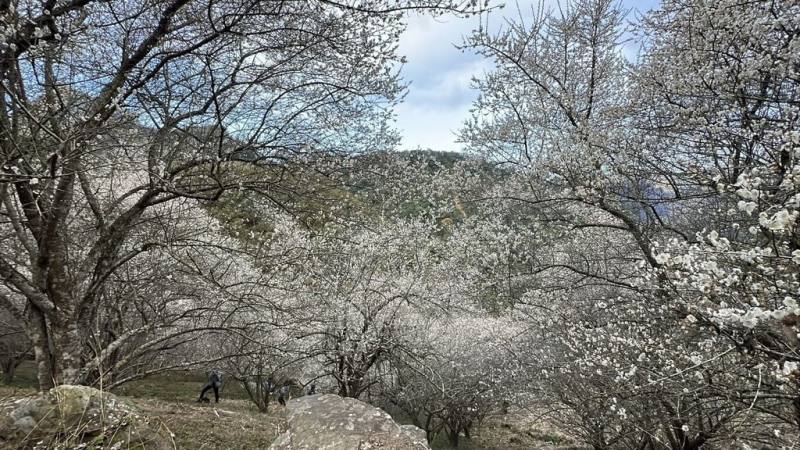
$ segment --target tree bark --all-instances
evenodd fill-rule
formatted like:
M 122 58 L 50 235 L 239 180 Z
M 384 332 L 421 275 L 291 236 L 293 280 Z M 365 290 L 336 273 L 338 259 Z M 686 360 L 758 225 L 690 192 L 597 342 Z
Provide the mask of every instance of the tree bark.
M 51 350 L 51 346 L 45 315 L 35 306 L 31 306 L 28 311 L 28 336 L 32 344 L 36 366 L 37 379 L 40 391 L 45 391 L 55 386 L 56 375 L 54 371 L 53 356 Z

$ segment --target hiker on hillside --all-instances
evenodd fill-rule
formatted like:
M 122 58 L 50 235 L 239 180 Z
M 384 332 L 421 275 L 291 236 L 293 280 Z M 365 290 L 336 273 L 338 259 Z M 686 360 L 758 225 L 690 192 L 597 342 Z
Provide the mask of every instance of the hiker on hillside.
M 279 392 L 278 401 L 282 406 L 286 406 L 286 402 L 289 398 L 289 385 L 287 382 L 286 384 L 280 388 Z
M 209 400 L 205 397 L 205 393 L 212 388 L 214 393 L 215 399 L 215 403 L 219 403 L 219 390 L 222 385 L 222 377 L 221 373 L 215 370 L 211 370 L 208 375 L 208 382 L 203 388 L 199 397 L 198 402 L 204 402 Z

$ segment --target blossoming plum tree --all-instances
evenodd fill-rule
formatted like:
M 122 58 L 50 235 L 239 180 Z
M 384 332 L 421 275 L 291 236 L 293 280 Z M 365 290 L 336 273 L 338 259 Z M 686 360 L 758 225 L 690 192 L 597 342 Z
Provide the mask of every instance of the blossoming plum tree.
M 571 412 L 570 423 L 585 430 L 585 439 L 597 448 L 697 448 L 712 440 L 732 441 L 733 437 L 784 444 L 782 430 L 797 430 L 797 266 L 796 157 L 797 141 L 797 6 L 787 2 L 664 2 L 637 27 L 644 44 L 636 61 L 626 61 L 621 41 L 624 13 L 608 0 L 569 2 L 557 10 L 541 10 L 531 19 L 510 22 L 496 35 L 482 28 L 467 42 L 494 60 L 498 68 L 476 83 L 482 93 L 461 137 L 474 152 L 508 168 L 509 176 L 476 202 L 491 200 L 494 210 L 526 221 L 529 255 L 505 277 L 519 286 L 515 302 L 525 306 L 540 331 L 532 341 L 543 353 L 537 360 L 548 362 L 546 388 Z M 731 427 L 759 410 L 747 432 Z
M 322 155 L 387 147 L 395 140 L 385 120 L 402 89 L 392 65 L 396 62 L 395 45 L 402 26 L 401 11 L 415 9 L 435 12 L 471 10 L 471 4 L 434 0 L 399 2 L 368 1 L 268 2 L 246 0 L 216 1 L 193 0 L 113 2 L 87 0 L 34 2 L 13 0 L 0 4 L 0 168 L 0 192 L 4 217 L 0 279 L 11 292 L 0 299 L 25 326 L 36 356 L 40 389 L 59 383 L 88 383 L 84 352 L 91 338 L 86 334 L 109 279 L 166 242 L 158 241 L 132 247 L 130 237 L 156 218 L 147 213 L 160 205 L 162 214 L 183 197 L 211 203 L 231 188 L 256 188 L 278 203 L 290 194 L 303 194 L 308 184 L 294 178 Z M 116 184 L 116 170 L 127 170 L 124 159 L 135 161 L 140 181 L 124 188 Z M 9 296 L 24 299 L 23 309 Z M 333 170 L 314 169 L 315 177 Z M 156 216 L 168 223 L 169 215 Z

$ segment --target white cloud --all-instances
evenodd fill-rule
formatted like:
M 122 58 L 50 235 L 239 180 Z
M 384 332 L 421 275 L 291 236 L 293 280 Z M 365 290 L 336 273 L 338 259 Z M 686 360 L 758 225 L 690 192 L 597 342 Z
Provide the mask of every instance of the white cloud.
M 479 23 L 478 17 L 460 18 L 451 15 L 435 18 L 425 15 L 411 14 L 407 16 L 408 28 L 401 37 L 398 52 L 409 60 L 402 70 L 403 78 L 411 84 L 404 102 L 396 109 L 397 125 L 403 138 L 402 149 L 409 149 L 421 147 L 437 150 L 460 150 L 460 144 L 456 144 L 454 135 L 468 115 L 470 107 L 478 93 L 469 87 L 472 76 L 479 76 L 493 64 L 468 50 L 463 51 L 455 47 L 463 43 L 463 36 L 468 35 Z M 535 1 L 495 12 L 490 19 L 491 28 L 495 29 L 502 24 L 504 16 L 515 18 L 522 12 L 527 12 L 531 5 L 539 4 Z M 658 6 L 658 0 L 623 0 L 623 5 L 635 9 L 629 19 L 634 20 L 637 14 Z M 629 45 L 624 50 L 628 57 L 634 56 L 637 50 Z
M 472 77 L 481 74 L 486 64 L 482 58 L 468 51 L 463 52 L 455 47 L 477 24 L 477 18 L 460 18 L 449 16 L 442 18 L 434 18 L 427 16 L 412 15 L 408 18 L 409 25 L 400 42 L 399 53 L 407 57 L 408 62 L 403 68 L 404 78 L 411 83 L 405 102 L 396 109 L 398 127 L 403 137 L 402 148 L 407 149 L 420 147 L 438 150 L 458 150 L 454 134 L 466 117 L 469 107 L 478 93 L 469 88 Z
M 468 35 L 478 24 L 478 17 L 461 18 L 450 15 L 435 18 L 427 15 L 411 14 L 406 17 L 408 25 L 399 42 L 399 53 L 407 55 L 413 65 L 419 65 L 413 69 L 425 70 L 424 64 L 432 63 L 437 64 L 451 60 L 458 59 L 460 53 L 455 47 L 463 42 L 462 35 Z
M 411 103 L 405 103 L 398 106 L 397 111 L 398 120 L 397 125 L 403 138 L 401 148 L 405 150 L 419 148 L 446 151 L 460 151 L 461 145 L 456 143 L 455 134 L 461 126 L 463 121 L 467 117 L 471 101 L 466 101 L 463 105 L 446 111 L 439 109 L 420 107 Z

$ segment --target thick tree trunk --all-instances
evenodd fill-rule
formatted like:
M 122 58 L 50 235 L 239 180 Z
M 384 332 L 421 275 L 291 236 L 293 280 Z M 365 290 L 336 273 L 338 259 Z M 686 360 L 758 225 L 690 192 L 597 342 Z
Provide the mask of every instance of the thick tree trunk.
M 40 390 L 44 391 L 61 384 L 83 384 L 85 380 L 81 379 L 82 355 L 83 350 L 81 336 L 78 323 L 62 314 L 54 314 L 59 318 L 45 318 L 44 314 L 35 307 L 31 307 L 29 311 L 28 337 L 31 341 L 37 370 L 37 378 Z
M 35 330 L 29 334 L 32 341 L 37 370 L 37 378 L 40 390 L 44 391 L 61 384 L 84 384 L 85 380 L 81 376 L 82 347 L 80 336 L 72 325 L 67 330 L 60 328 L 52 328 L 48 329 L 44 326 L 33 326 Z
M 40 391 L 45 391 L 55 386 L 56 375 L 54 371 L 54 367 L 51 349 L 51 345 L 48 333 L 47 321 L 43 314 L 35 306 L 31 306 L 28 312 L 28 335 L 32 344 L 36 365 L 37 379 Z
M 55 359 L 57 368 L 56 373 L 56 384 L 84 384 L 84 380 L 80 377 L 82 364 L 82 355 L 83 349 L 81 336 L 79 332 L 77 323 L 69 318 L 66 318 L 51 329 L 53 338 Z

